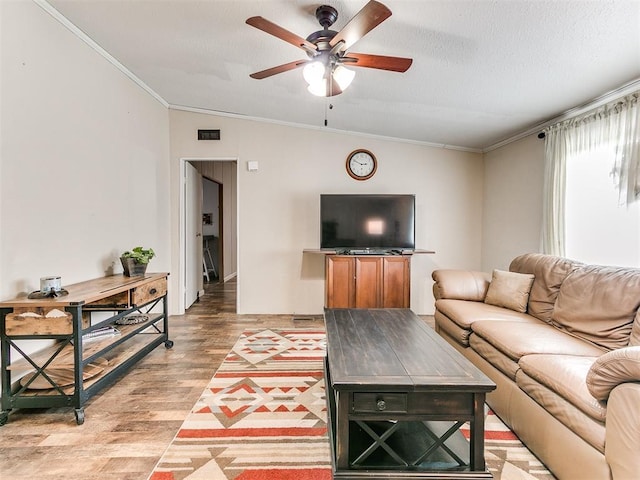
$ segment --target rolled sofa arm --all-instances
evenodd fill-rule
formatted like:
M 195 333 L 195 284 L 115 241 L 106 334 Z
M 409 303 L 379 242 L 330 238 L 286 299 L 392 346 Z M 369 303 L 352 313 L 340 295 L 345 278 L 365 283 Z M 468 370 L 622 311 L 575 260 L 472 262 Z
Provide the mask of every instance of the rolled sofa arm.
M 586 379 L 587 387 L 592 396 L 600 401 L 607 401 L 611 392 L 617 385 L 628 382 L 640 382 L 640 346 L 632 346 L 614 350 L 601 355 L 594 363 L 589 370 Z
M 432 272 L 432 277 L 435 282 L 433 286 L 433 291 L 435 299 L 452 299 L 476 301 L 484 301 L 491 279 L 491 273 L 466 270 L 440 269 Z
M 640 383 L 625 382 L 619 385 L 612 390 L 607 403 L 605 449 L 605 458 L 610 467 L 613 480 L 636 480 L 640 471 L 640 456 L 638 452 L 640 448 L 640 408 Z

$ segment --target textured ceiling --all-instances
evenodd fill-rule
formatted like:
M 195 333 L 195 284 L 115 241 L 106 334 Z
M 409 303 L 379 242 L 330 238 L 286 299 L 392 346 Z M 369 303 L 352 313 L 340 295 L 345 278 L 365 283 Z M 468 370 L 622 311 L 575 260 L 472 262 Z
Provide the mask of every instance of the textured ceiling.
M 414 58 L 413 66 L 404 74 L 360 67 L 350 88 L 342 94 L 327 100 L 309 95 L 300 69 L 261 80 L 251 79 L 248 74 L 306 57 L 302 50 L 245 24 L 246 18 L 259 15 L 302 37 L 321 28 L 313 15 L 321 1 L 247 0 L 49 0 L 49 4 L 138 77 L 169 104 L 306 125 L 322 127 L 326 113 L 329 128 L 474 149 L 484 149 L 617 88 L 640 78 L 640 1 L 554 1 L 522 0 L 424 1 L 382 0 L 394 14 L 353 46 L 351 51 Z M 323 1 L 339 11 L 339 17 L 332 29 L 339 30 L 367 1 Z

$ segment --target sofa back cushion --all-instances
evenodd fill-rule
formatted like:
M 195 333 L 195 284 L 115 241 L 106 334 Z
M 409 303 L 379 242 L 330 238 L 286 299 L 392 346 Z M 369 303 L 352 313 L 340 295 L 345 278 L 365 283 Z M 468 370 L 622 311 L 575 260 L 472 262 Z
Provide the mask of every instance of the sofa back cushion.
M 560 287 L 567 276 L 576 268 L 583 264 L 564 258 L 550 255 L 535 253 L 528 253 L 514 258 L 510 264 L 509 271 L 528 274 L 534 274 L 534 279 L 529 296 L 528 307 L 528 313 L 550 324 L 552 315 Z
M 561 285 L 552 317 L 553 324 L 559 328 L 609 350 L 625 347 L 629 344 L 633 324 L 640 307 L 640 269 L 591 265 L 578 268 L 569 275 Z

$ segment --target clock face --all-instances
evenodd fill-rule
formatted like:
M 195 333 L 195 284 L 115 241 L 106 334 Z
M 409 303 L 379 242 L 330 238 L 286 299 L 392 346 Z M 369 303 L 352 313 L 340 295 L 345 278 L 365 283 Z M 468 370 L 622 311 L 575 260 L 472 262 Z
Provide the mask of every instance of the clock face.
M 365 180 L 373 176 L 377 168 L 377 162 L 375 157 L 370 151 L 360 149 L 353 152 L 348 156 L 346 165 L 347 171 L 352 178 L 359 180 Z

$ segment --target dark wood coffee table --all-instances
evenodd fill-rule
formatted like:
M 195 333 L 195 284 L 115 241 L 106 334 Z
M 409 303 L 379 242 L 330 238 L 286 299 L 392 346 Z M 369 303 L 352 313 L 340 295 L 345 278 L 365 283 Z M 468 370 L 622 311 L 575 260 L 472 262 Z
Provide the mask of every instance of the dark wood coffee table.
M 326 386 L 334 475 L 335 479 L 404 479 L 408 478 L 487 479 L 493 477 L 485 468 L 484 451 L 484 395 L 495 388 L 495 384 L 420 319 L 410 309 L 325 309 L 325 321 L 327 337 Z M 469 421 L 469 440 L 464 437 L 460 428 Z

